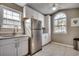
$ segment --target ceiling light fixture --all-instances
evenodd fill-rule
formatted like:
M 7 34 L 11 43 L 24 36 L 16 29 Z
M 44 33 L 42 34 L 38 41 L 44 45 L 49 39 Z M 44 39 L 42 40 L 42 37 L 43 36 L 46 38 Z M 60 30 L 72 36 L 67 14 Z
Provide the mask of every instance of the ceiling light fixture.
M 55 11 L 57 10 L 56 4 L 54 3 L 52 7 L 52 10 Z

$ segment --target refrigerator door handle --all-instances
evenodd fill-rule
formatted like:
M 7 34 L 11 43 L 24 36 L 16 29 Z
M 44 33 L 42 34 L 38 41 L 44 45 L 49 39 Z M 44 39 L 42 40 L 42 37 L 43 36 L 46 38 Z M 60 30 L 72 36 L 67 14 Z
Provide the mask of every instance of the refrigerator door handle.
M 33 37 L 33 34 L 31 34 L 31 37 Z

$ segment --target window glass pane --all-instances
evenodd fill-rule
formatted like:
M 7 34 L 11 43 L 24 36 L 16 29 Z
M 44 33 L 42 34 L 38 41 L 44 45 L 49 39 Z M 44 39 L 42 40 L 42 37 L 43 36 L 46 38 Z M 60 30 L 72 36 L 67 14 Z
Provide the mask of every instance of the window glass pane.
M 3 16 L 3 18 L 7 18 L 7 14 L 4 13 Z
M 11 21 L 7 20 L 7 24 L 11 23 L 9 22 Z
M 5 9 L 3 9 L 3 13 L 6 14 L 7 12 L 7 10 Z
M 10 15 L 12 15 L 12 11 L 7 10 L 7 14 Z
M 66 32 L 66 27 L 64 26 L 62 26 L 62 32 Z
M 21 22 L 18 22 L 18 25 L 21 25 Z
M 20 21 L 19 17 L 13 16 L 13 20 L 16 20 Z
M 14 25 L 19 25 L 18 22 L 13 22 L 16 24 Z
M 66 21 L 62 19 L 58 21 L 59 25 L 66 25 Z
M 66 19 L 62 19 L 62 25 L 66 25 Z
M 18 16 L 17 15 L 16 20 L 20 20 Z
M 16 18 L 17 17 L 13 16 L 13 19 L 16 20 Z
M 14 12 L 13 11 L 13 16 L 19 16 L 19 14 Z
M 18 16 L 19 18 L 20 14 L 19 16 L 18 12 L 16 16 Z
M 62 22 L 62 20 L 57 21 L 60 23 L 57 25 L 62 25 L 63 20 Z
M 55 27 L 54 30 L 54 32 L 58 32 L 58 27 Z
M 16 16 L 16 14 L 17 13 L 13 12 L 13 16 Z
M 56 15 L 54 19 L 58 19 L 59 17 L 59 15 Z
M 11 20 L 9 20 L 10 23 L 8 24 L 13 24 L 13 21 Z
M 10 20 L 10 24 L 13 24 L 13 22 L 14 21 Z
M 61 13 L 60 12 L 59 18 L 64 18 L 65 16 L 65 14 Z
M 8 26 L 10 23 L 10 25 L 14 23 L 12 22 L 14 21 L 8 20 L 7 21 Z
M 5 18 L 3 21 L 3 24 L 7 24 L 7 20 Z
M 58 21 L 56 20 L 54 20 L 54 25 L 56 25 L 57 27 Z
M 12 19 L 12 15 L 7 15 L 8 20 L 9 19 Z
M 62 27 L 60 27 L 62 26 L 58 27 L 58 32 L 61 32 L 62 31 Z

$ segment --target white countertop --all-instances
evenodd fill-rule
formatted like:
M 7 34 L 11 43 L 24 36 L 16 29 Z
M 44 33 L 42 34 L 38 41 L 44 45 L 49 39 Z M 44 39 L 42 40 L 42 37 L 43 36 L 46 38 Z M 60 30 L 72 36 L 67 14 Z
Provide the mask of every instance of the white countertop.
M 15 35 L 13 36 L 0 36 L 0 40 L 5 39 L 17 38 L 22 37 L 30 37 L 26 35 Z

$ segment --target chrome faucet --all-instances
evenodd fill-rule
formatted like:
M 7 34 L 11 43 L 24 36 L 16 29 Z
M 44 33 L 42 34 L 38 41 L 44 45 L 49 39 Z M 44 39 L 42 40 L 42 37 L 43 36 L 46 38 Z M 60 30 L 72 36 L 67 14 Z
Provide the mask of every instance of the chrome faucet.
M 16 24 L 14 27 L 13 35 L 17 34 L 15 33 L 18 32 L 18 26 Z

